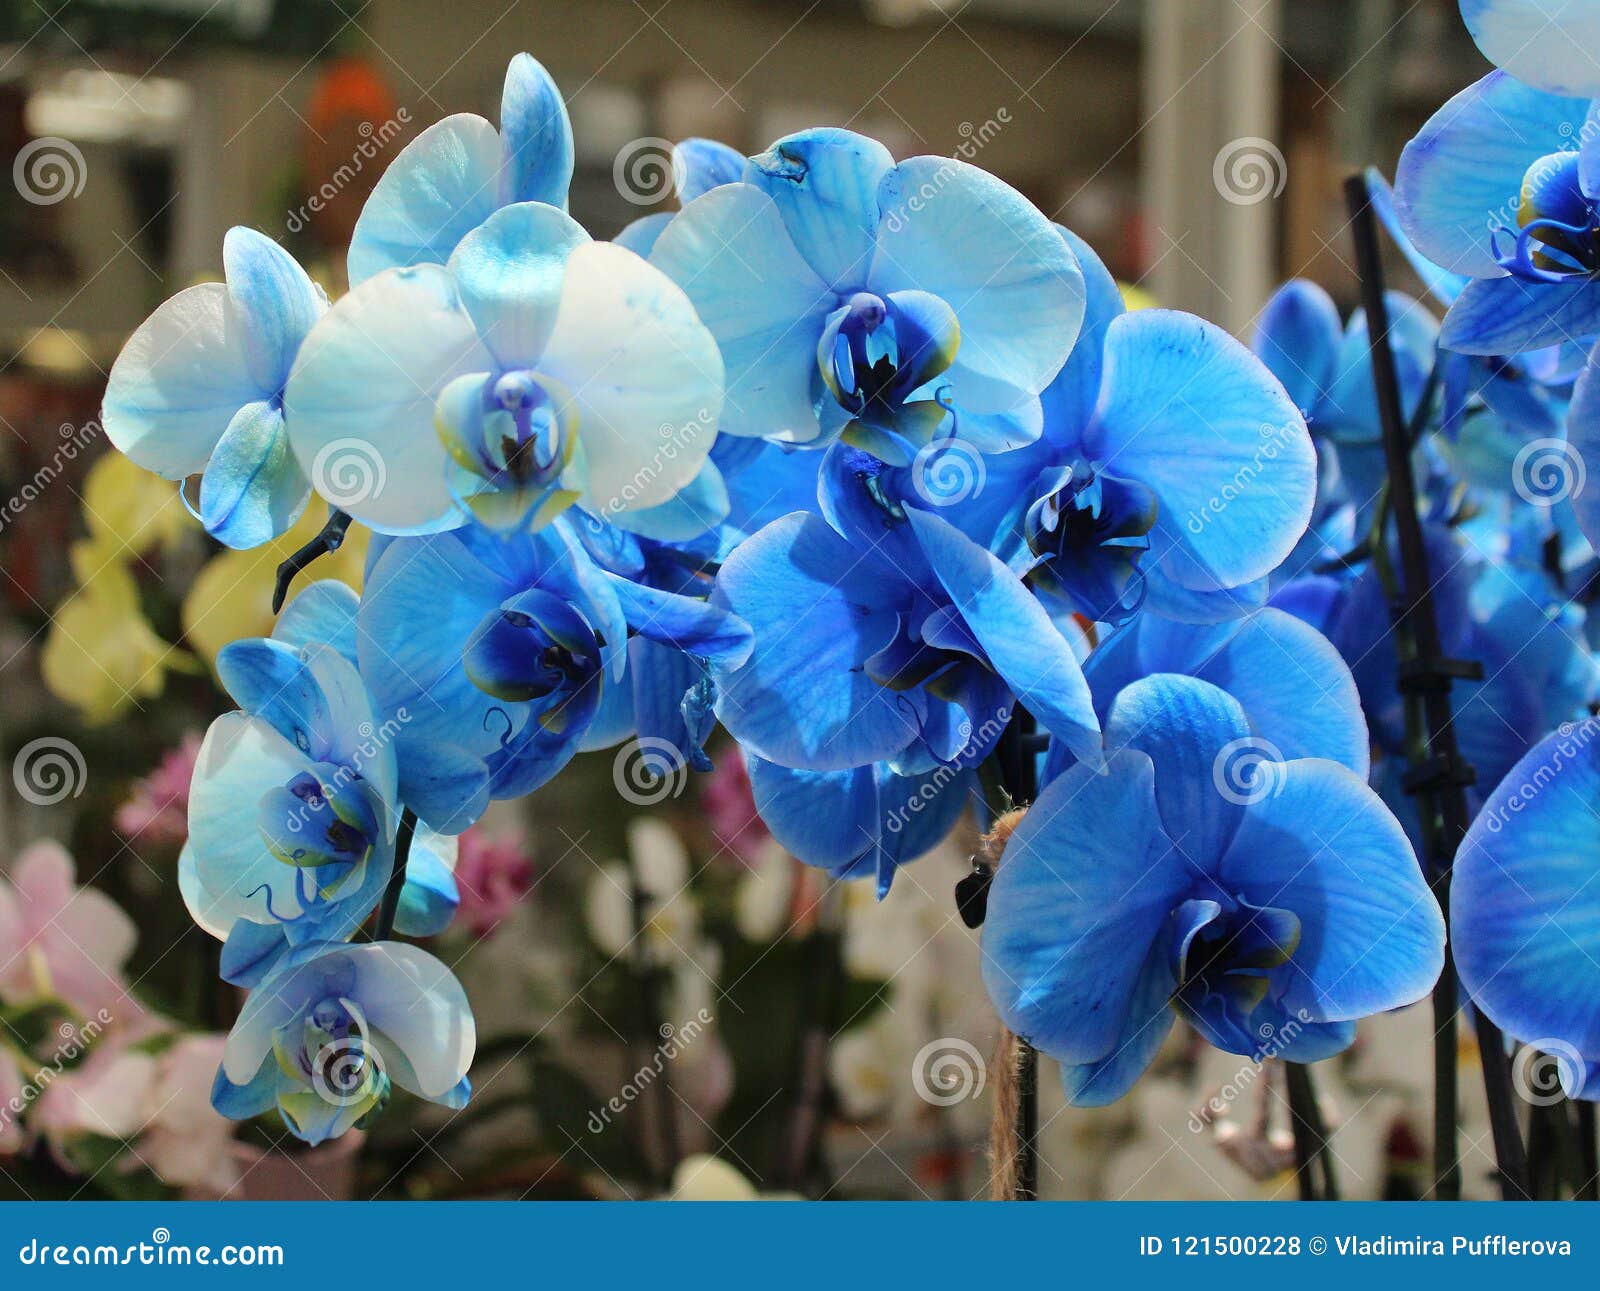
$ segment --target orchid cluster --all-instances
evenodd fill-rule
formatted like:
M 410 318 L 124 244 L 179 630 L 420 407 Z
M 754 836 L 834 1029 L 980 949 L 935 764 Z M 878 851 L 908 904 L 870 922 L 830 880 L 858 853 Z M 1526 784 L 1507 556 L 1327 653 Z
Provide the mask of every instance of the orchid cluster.
M 224 280 L 183 290 L 134 333 L 112 371 L 103 412 L 108 435 L 138 465 L 181 482 L 187 506 L 222 545 L 254 550 L 328 507 L 327 549 L 354 523 L 370 532 L 363 592 L 315 581 L 290 602 L 267 636 L 230 642 L 215 665 L 238 710 L 215 721 L 197 755 L 181 873 L 189 911 L 222 942 L 222 975 L 251 992 L 227 1045 L 212 1099 L 230 1117 L 277 1111 L 290 1131 L 313 1144 L 367 1122 L 398 1088 L 453 1108 L 468 1099 L 475 1024 L 447 966 L 405 939 L 436 934 L 455 914 L 454 840 L 490 806 L 546 786 L 583 751 L 622 746 L 652 776 L 711 770 L 707 742 L 718 722 L 737 741 L 764 826 L 797 859 L 881 893 L 967 815 L 1023 804 L 988 893 L 981 980 L 1008 1028 L 1060 1062 L 1071 1102 L 1108 1103 L 1133 1086 L 1178 1017 L 1219 1049 L 1310 1062 L 1349 1046 L 1356 1020 L 1424 997 L 1444 962 L 1444 924 L 1402 823 L 1373 787 L 1370 745 L 1388 740 L 1385 675 L 1362 639 L 1375 603 L 1361 576 L 1317 573 L 1369 505 L 1356 464 L 1373 439 L 1361 328 L 1308 289 L 1292 289 L 1253 350 L 1194 315 L 1127 306 L 1095 252 L 1001 181 L 958 159 L 893 159 L 877 142 L 841 129 L 804 130 L 751 157 L 697 138 L 674 151 L 679 205 L 598 242 L 565 212 L 574 148 L 564 103 L 542 66 L 520 54 L 508 71 L 499 123 L 453 115 L 411 141 L 376 186 L 353 234 L 347 295 L 331 303 L 277 243 L 247 228 L 227 235 Z M 1453 366 L 1460 419 L 1546 397 L 1532 368 L 1497 361 Z M 1462 587 L 1458 631 L 1484 639 L 1518 632 L 1502 599 Z M 1435 401 L 1433 335 L 1418 333 L 1416 402 Z

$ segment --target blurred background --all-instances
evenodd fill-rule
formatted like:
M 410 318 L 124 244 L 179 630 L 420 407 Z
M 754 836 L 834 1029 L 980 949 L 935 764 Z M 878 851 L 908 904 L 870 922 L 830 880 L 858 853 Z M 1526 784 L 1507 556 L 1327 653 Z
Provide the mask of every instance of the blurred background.
M 336 295 L 348 236 L 370 187 L 407 140 L 443 115 L 470 110 L 494 120 L 507 59 L 533 51 L 565 92 L 579 149 L 571 212 L 598 237 L 673 201 L 661 141 L 708 134 L 750 153 L 803 125 L 838 124 L 880 137 L 896 155 L 955 154 L 999 175 L 1090 241 L 1129 288 L 1249 334 L 1255 313 L 1282 278 L 1312 277 L 1348 305 L 1355 291 L 1338 183 L 1356 165 L 1392 167 L 1401 144 L 1434 107 L 1486 69 L 1446 0 L 453 0 L 15 0 L 0 7 L 0 735 L 18 789 L 0 799 L 0 900 L 92 887 L 107 899 L 83 952 L 126 989 L 108 1009 L 141 1012 L 137 1041 L 95 1038 L 67 1061 L 42 1048 L 40 931 L 0 923 L 0 1093 L 20 1083 L 26 1111 L 0 1120 L 0 1190 L 20 1195 L 601 1196 L 775 1192 L 835 1196 L 982 1196 L 994 1022 L 980 988 L 976 940 L 955 919 L 950 893 L 975 843 L 963 833 L 903 876 L 880 907 L 865 889 L 828 888 L 764 838 L 731 750 L 712 776 L 620 795 L 610 754 L 589 754 L 554 786 L 476 826 L 461 853 L 462 917 L 436 948 L 465 978 L 481 1020 L 476 1102 L 454 1118 L 399 1104 L 364 1137 L 307 1155 L 266 1124 L 238 1129 L 209 1116 L 203 1093 L 235 1001 L 215 980 L 215 943 L 189 925 L 175 883 L 187 778 L 198 734 L 228 705 L 210 671 L 221 643 L 267 630 L 272 567 L 321 520 L 258 553 L 227 553 L 207 542 L 168 485 L 108 455 L 96 419 L 106 373 L 127 333 L 170 293 L 219 273 L 223 232 L 244 223 L 278 238 Z M 1153 1078 L 1115 1109 L 1065 1113 L 1047 1076 L 1041 1187 L 1050 1196 L 1291 1196 L 1295 1189 L 1276 1074 L 1176 1040 Z M 1422 1145 L 1425 1015 L 1372 1023 L 1329 1090 L 1347 1196 L 1407 1196 Z M 360 585 L 360 540 L 318 569 Z M 1475 1149 L 1467 1190 L 1480 1192 L 1491 1162 Z

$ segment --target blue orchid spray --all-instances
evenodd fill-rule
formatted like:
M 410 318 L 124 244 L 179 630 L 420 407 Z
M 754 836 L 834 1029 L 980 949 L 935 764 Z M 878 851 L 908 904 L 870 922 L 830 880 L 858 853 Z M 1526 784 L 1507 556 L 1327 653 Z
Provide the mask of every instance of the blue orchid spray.
M 893 159 L 878 142 L 842 129 L 802 130 L 751 157 L 701 138 L 673 150 L 679 203 L 599 242 L 566 212 L 575 148 L 562 97 L 540 64 L 521 54 L 509 65 L 499 121 L 450 116 L 404 148 L 371 194 L 349 249 L 349 293 L 329 304 L 269 238 L 235 229 L 224 248 L 226 278 L 170 300 L 130 340 L 107 389 L 106 426 L 129 457 L 175 480 L 200 475 L 197 510 L 219 540 L 247 547 L 282 533 L 313 495 L 373 533 L 362 594 L 314 583 L 289 604 L 269 637 L 232 643 L 217 668 L 239 710 L 216 719 L 198 760 L 181 885 L 194 919 L 223 942 L 223 976 L 248 990 L 212 1098 L 231 1117 L 273 1113 L 308 1143 L 369 1123 L 398 1089 L 456 1110 L 468 1099 L 475 1027 L 461 985 L 413 939 L 441 932 L 455 911 L 454 839 L 489 808 L 549 784 L 587 750 L 642 749 L 656 773 L 710 769 L 719 721 L 748 763 L 756 808 L 784 849 L 841 880 L 870 879 L 877 892 L 960 826 L 1018 808 L 988 894 L 983 980 L 1008 1028 L 1059 1063 L 1072 1102 L 1104 1103 L 1131 1089 L 1176 1019 L 1227 1051 L 1312 1062 L 1349 1046 L 1357 1020 L 1427 994 L 1443 962 L 1443 922 L 1402 824 L 1368 784 L 1372 746 L 1398 748 L 1379 689 L 1337 607 L 1376 612 L 1358 569 L 1294 580 L 1309 524 L 1354 511 L 1317 448 L 1375 449 L 1378 407 L 1358 362 L 1371 338 L 1305 285 L 1276 298 L 1251 349 L 1192 314 L 1130 309 L 1094 251 L 997 178 L 955 158 Z M 1407 402 L 1430 408 L 1436 332 L 1419 311 L 1405 342 Z M 1525 624 L 1509 605 L 1527 570 L 1460 623 L 1507 641 Z M 1540 676 L 1564 678 L 1563 713 L 1587 686 L 1580 663 L 1542 636 Z M 1479 382 L 1462 405 L 1498 407 L 1500 388 Z

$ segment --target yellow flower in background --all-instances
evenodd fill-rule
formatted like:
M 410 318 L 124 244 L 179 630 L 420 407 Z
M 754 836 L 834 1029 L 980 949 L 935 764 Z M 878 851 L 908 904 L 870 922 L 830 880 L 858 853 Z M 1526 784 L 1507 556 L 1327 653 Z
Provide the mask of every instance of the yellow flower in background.
M 104 724 L 123 714 L 139 700 L 153 698 L 162 692 L 167 668 L 189 669 L 194 665 L 187 653 L 157 636 L 142 613 L 135 578 L 124 561 L 108 550 L 108 541 L 104 536 L 75 543 L 70 556 L 79 587 L 54 613 L 41 656 L 41 674 L 51 693 L 77 708 L 88 724 Z
M 1126 309 L 1130 312 L 1158 306 L 1159 302 L 1155 296 L 1142 288 L 1128 283 L 1118 282 L 1118 287 Z
M 225 550 L 212 557 L 198 573 L 181 609 L 186 642 L 214 669 L 217 653 L 228 643 L 243 638 L 269 635 L 275 622 L 270 605 L 278 565 L 300 547 L 314 538 L 327 521 L 326 509 L 313 503 L 293 528 L 274 541 L 250 550 Z M 289 597 L 313 581 L 336 578 L 360 592 L 368 538 L 366 529 L 353 525 L 338 551 L 323 556 L 298 577 Z
M 178 485 L 142 469 L 120 453 L 111 451 L 96 461 L 87 474 L 83 489 L 83 515 L 91 540 L 109 556 L 146 553 L 156 549 L 169 550 L 187 534 L 200 526 L 182 503 Z

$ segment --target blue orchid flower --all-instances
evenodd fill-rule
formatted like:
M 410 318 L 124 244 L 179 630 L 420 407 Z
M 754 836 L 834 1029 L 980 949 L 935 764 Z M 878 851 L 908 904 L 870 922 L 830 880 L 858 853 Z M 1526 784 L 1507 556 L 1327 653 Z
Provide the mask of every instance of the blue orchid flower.
M 445 832 L 459 832 L 479 816 L 490 798 L 519 797 L 549 780 L 579 751 L 604 713 L 596 742 L 610 742 L 663 700 L 659 674 L 646 664 L 636 674 L 653 684 L 647 695 L 633 694 L 620 719 L 605 699 L 608 688 L 630 685 L 631 633 L 679 650 L 696 659 L 737 663 L 749 652 L 749 631 L 737 618 L 700 600 L 615 575 L 592 561 L 566 520 L 533 533 L 504 533 L 473 524 L 445 534 L 386 542 L 371 564 L 359 616 L 359 654 L 363 673 L 385 711 L 405 710 L 410 718 L 399 746 L 399 791 L 423 821 Z
M 381 723 L 350 672 L 356 668 L 357 594 L 337 580 L 308 585 L 283 611 L 270 641 L 240 642 L 224 650 L 218 668 L 247 711 L 215 725 L 199 759 L 191 799 L 199 816 L 179 859 L 179 888 L 195 921 L 223 942 L 221 976 L 236 985 L 253 986 L 295 945 L 346 938 L 376 910 L 393 868 L 394 808 L 381 834 L 375 827 L 364 854 L 346 819 L 363 829 L 385 793 L 393 803 L 396 750 L 404 740 L 405 714 L 385 714 Z M 460 899 L 454 876 L 456 840 L 420 825 L 413 839 L 394 928 L 407 936 L 435 936 L 451 923 Z M 309 752 L 325 738 L 344 750 L 330 758 Z M 242 825 L 238 814 L 260 801 L 262 818 Z M 347 845 L 334 862 L 315 863 L 339 841 Z M 282 697 L 269 693 L 275 677 L 287 687 Z M 282 798 L 285 784 L 297 799 L 291 806 Z M 289 805 L 281 827 L 274 810 Z M 283 739 L 294 741 L 294 755 L 283 746 Z
M 1057 230 L 1084 274 L 1087 303 L 1083 332 L 1066 365 L 1043 395 L 1043 436 L 1032 445 L 982 459 L 983 490 L 944 514 L 1019 569 L 1052 611 L 1112 624 L 1125 622 L 1144 606 L 1170 617 L 1204 622 L 1235 616 L 1262 604 L 1265 576 L 1288 555 L 1308 525 L 1316 488 L 1316 458 L 1302 415 L 1270 371 L 1227 333 L 1189 314 L 1155 309 L 1127 313 L 1115 281 L 1086 244 L 1065 229 Z
M 1490 61 L 1524 83 L 1555 95 L 1600 97 L 1600 73 L 1590 52 L 1600 45 L 1600 10 L 1589 0 L 1565 0 L 1553 5 L 1547 0 L 1459 0 L 1462 17 L 1480 50 Z
M 1600 722 L 1593 719 L 1559 728 L 1527 753 L 1489 795 L 1460 847 L 1454 864 L 1450 903 L 1453 949 L 1462 984 L 1475 1005 L 1506 1032 L 1556 1056 L 1563 1086 L 1570 1097 L 1600 1098 L 1600 1030 L 1592 1004 L 1600 987 L 1600 945 L 1593 857 L 1594 805 L 1600 798 Z
M 209 533 L 229 547 L 252 548 L 286 532 L 301 515 L 312 488 L 292 454 L 283 397 L 292 364 L 307 334 L 329 306 L 326 298 L 291 256 L 265 235 L 237 226 L 224 237 L 225 283 L 206 283 L 184 290 L 165 302 L 133 333 L 111 368 L 101 418 L 110 441 L 139 466 L 175 481 L 203 471 L 196 513 Z
M 730 554 L 717 576 L 712 602 L 747 622 L 755 640 L 747 660 L 712 665 L 717 716 L 750 755 L 799 771 L 846 771 L 888 761 L 901 775 L 976 763 L 993 748 L 1015 702 L 1024 703 L 1043 727 L 1087 758 L 1099 754 L 1098 725 L 1073 647 L 1014 571 L 947 521 L 914 503 L 904 468 L 891 468 L 870 453 L 839 443 L 828 451 L 820 494 L 824 516 L 798 511 L 768 525 Z
M 1421 255 L 1444 271 L 1469 278 L 1446 315 L 1439 342 L 1447 349 L 1488 356 L 1520 354 L 1600 332 L 1600 293 L 1593 288 L 1600 261 L 1595 249 L 1600 213 L 1594 199 L 1600 140 L 1587 126 L 1590 99 L 1550 93 L 1497 70 L 1452 98 L 1404 148 L 1396 177 L 1395 204 L 1400 222 Z
M 1063 366 L 1083 313 L 1082 277 L 1072 256 L 1037 209 L 1001 181 L 959 160 L 923 156 L 896 165 L 880 143 L 845 130 L 816 129 L 786 137 L 744 165 L 739 183 L 714 175 L 654 239 L 650 260 L 681 285 L 721 347 L 729 391 L 720 429 L 729 434 L 802 443 L 838 437 L 904 465 L 958 407 L 964 437 L 999 449 L 1028 441 L 1039 433 L 1037 396 Z M 711 171 L 730 161 L 720 153 Z
M 1218 688 L 1190 677 L 1148 677 L 1120 691 L 1107 726 L 1107 770 L 1078 764 L 1050 783 L 1011 834 L 991 888 L 983 937 L 983 977 L 989 994 L 1009 1029 L 1060 1061 L 1069 1103 L 1103 1105 L 1123 1095 L 1153 1059 L 1176 1013 L 1224 1051 L 1316 1061 L 1348 1046 L 1358 1018 L 1413 1002 L 1429 992 L 1443 964 L 1444 924 L 1401 827 L 1358 775 L 1333 762 L 1303 758 L 1264 766 L 1243 793 L 1220 770 L 1231 752 L 1254 737 L 1242 708 Z
M 614 244 L 593 242 L 575 222 L 552 205 L 526 201 L 502 207 L 459 238 L 446 266 L 427 264 L 381 272 L 343 296 L 306 340 L 288 383 L 294 451 L 328 500 L 381 533 L 414 534 L 453 528 L 471 517 L 502 527 L 535 527 L 577 500 L 616 525 L 668 502 L 702 476 L 722 405 L 723 370 L 716 344 L 679 288 L 638 256 Z M 719 502 L 715 474 L 703 477 L 692 500 L 713 512 Z M 353 486 L 340 488 L 341 470 L 356 476 Z
M 448 262 L 460 240 L 505 205 L 536 201 L 565 210 L 574 166 L 574 146 L 570 122 L 562 97 L 548 73 L 530 54 L 520 53 L 510 61 L 504 82 L 500 131 L 479 115 L 464 113 L 447 117 L 422 132 L 397 155 L 370 194 L 355 227 L 348 254 L 348 277 L 352 288 L 388 269 Z
M 392 1085 L 450 1108 L 464 1107 L 471 1093 L 467 1076 L 476 1044 L 474 1021 L 462 986 L 440 961 L 406 942 L 379 941 L 358 945 L 312 943 L 296 948 L 250 993 L 228 1038 L 210 1099 L 219 1114 L 244 1120 L 276 1108 L 290 1132 L 312 1146 L 341 1135 L 387 1103 Z

